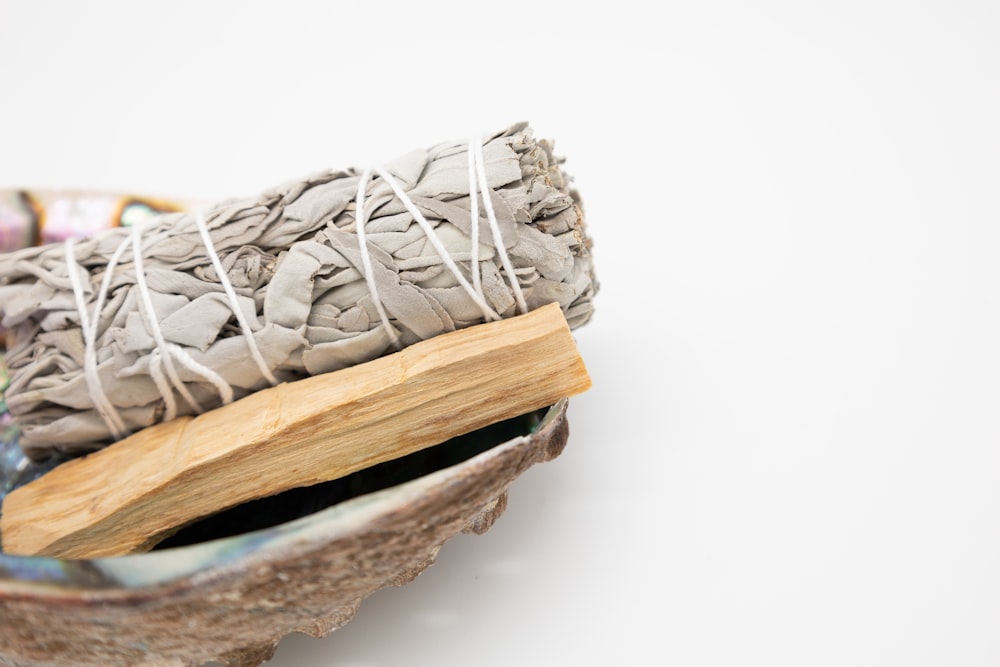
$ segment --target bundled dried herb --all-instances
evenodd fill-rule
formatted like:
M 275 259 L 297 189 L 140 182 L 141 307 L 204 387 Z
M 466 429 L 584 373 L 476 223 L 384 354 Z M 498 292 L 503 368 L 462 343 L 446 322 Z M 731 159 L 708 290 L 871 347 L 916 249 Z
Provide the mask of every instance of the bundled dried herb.
M 385 167 L 426 220 L 467 282 L 464 287 L 386 178 L 373 178 L 366 190 L 364 230 L 379 301 L 374 301 L 367 281 L 356 226 L 358 171 L 326 171 L 269 191 L 254 199 L 225 201 L 205 211 L 212 243 L 233 288 L 249 332 L 242 331 L 191 214 L 160 214 L 141 236 L 141 273 L 128 247 L 129 229 L 111 229 L 76 244 L 73 256 L 88 310 L 93 309 L 113 255 L 125 246 L 108 278 L 107 295 L 96 322 L 97 373 L 101 387 L 129 432 L 157 423 L 168 413 L 162 380 L 156 381 L 159 347 L 137 283 L 144 277 L 163 339 L 182 349 L 196 365 L 175 368 L 181 384 L 166 388 L 178 415 L 214 408 L 224 402 L 218 386 L 197 372 L 198 366 L 212 370 L 230 386 L 236 398 L 270 385 L 267 375 L 284 382 L 361 363 L 429 337 L 485 321 L 484 309 L 470 294 L 472 211 L 478 209 L 478 261 L 482 296 L 491 311 L 505 318 L 520 313 L 501 254 L 506 251 L 528 310 L 558 301 L 572 327 L 589 320 L 596 283 L 581 208 L 548 142 L 535 139 L 526 124 L 518 124 L 485 140 L 482 150 L 485 177 L 503 245 L 496 248 L 483 206 L 470 197 L 466 142 L 450 142 L 407 154 Z M 58 452 L 75 454 L 99 448 L 114 439 L 84 374 L 84 338 L 65 246 L 49 245 L 0 255 L 0 325 L 13 331 L 15 342 L 6 354 L 11 377 L 5 400 L 22 432 L 21 447 L 36 461 Z M 247 336 L 251 333 L 266 370 L 251 355 Z M 379 314 L 379 302 L 388 316 L 388 328 Z

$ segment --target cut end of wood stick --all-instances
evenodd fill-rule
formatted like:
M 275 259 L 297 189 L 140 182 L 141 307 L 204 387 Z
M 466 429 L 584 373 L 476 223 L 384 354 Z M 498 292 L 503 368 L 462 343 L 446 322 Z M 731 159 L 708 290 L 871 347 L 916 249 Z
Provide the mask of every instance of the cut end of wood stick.
M 438 336 L 368 363 L 264 390 L 194 418 L 185 417 L 143 430 L 96 453 L 66 463 L 6 496 L 0 523 L 4 553 L 81 559 L 146 551 L 178 528 L 246 501 L 324 482 L 444 442 L 453 437 L 538 409 L 589 389 L 591 382 L 559 305 L 551 304 L 527 314 Z

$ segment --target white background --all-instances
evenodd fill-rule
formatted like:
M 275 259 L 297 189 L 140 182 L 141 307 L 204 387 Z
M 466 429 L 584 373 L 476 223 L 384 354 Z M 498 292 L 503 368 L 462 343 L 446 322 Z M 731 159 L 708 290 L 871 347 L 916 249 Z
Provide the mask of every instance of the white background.
M 540 136 L 551 137 L 584 198 L 600 281 L 595 318 L 576 334 L 595 387 L 570 403 L 571 442 L 559 460 L 529 470 L 513 486 L 509 511 L 485 537 L 460 536 L 442 550 L 438 563 L 407 587 L 380 592 L 365 602 L 355 620 L 323 641 L 295 635 L 282 642 L 271 665 L 369 667 L 545 665 L 994 666 L 1000 664 L 1000 71 L 1000 10 L 992 2 L 735 2 L 607 3 L 599 12 L 580 3 L 367 2 L 0 2 L 0 186 L 91 186 L 213 199 L 247 195 L 311 171 L 384 161 L 411 149 L 528 119 Z

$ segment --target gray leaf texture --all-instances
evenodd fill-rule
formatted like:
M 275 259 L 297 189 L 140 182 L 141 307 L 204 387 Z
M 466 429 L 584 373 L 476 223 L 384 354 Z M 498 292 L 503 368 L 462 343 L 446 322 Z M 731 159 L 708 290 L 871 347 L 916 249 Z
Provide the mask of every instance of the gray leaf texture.
M 279 381 L 289 381 L 366 362 L 396 350 L 380 319 L 363 274 L 355 217 L 359 169 L 326 171 L 274 188 L 253 199 L 225 201 L 205 210 L 211 237 L 267 366 Z M 106 446 L 113 438 L 94 406 L 83 371 L 83 338 L 63 246 L 59 243 L 0 255 L 0 324 L 13 332 L 14 345 L 6 352 L 11 381 L 5 400 L 22 431 L 21 446 L 30 458 L 41 461 L 56 453 L 79 454 Z M 589 320 L 597 283 L 580 203 L 549 142 L 535 139 L 529 125 L 521 122 L 484 140 L 483 153 L 486 176 L 502 239 L 529 309 L 558 301 L 573 328 Z M 237 398 L 270 386 L 251 355 L 190 213 L 161 214 L 144 232 L 142 258 L 155 312 L 166 340 L 182 347 L 194 360 L 214 370 L 231 385 Z M 485 321 L 483 313 L 447 267 L 422 230 L 386 182 L 376 176 L 368 186 L 366 237 L 379 296 L 401 346 Z M 132 433 L 162 420 L 166 405 L 149 372 L 155 341 L 138 298 L 132 252 L 127 250 L 115 268 L 97 330 L 98 373 L 105 392 Z M 468 281 L 471 274 L 471 222 L 466 141 L 444 143 L 407 154 L 385 165 L 432 226 Z M 479 263 L 485 301 L 505 319 L 519 312 L 481 203 L 479 207 Z M 91 313 L 110 258 L 130 230 L 116 227 L 76 244 L 76 261 L 87 273 L 83 287 Z M 181 365 L 177 368 L 184 385 L 204 411 L 222 404 L 217 388 Z M 178 394 L 177 414 L 193 414 L 196 410 Z

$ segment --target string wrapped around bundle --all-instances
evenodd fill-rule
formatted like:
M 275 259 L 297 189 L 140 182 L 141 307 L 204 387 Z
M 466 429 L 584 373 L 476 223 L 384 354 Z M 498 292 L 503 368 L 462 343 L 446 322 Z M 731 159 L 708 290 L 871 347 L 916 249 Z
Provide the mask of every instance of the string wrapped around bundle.
M 275 188 L 254 199 L 226 201 L 196 213 L 165 213 L 140 226 L 106 230 L 82 241 L 46 245 L 0 255 L 0 325 L 14 334 L 6 356 L 11 380 L 4 399 L 21 431 L 20 446 L 32 460 L 93 451 L 142 428 L 183 415 L 201 413 L 272 385 L 359 364 L 437 335 L 558 302 L 572 328 L 589 320 L 597 286 L 580 203 L 549 142 L 535 139 L 527 124 L 517 124 L 483 141 L 449 142 L 413 152 L 374 170 L 330 170 Z

